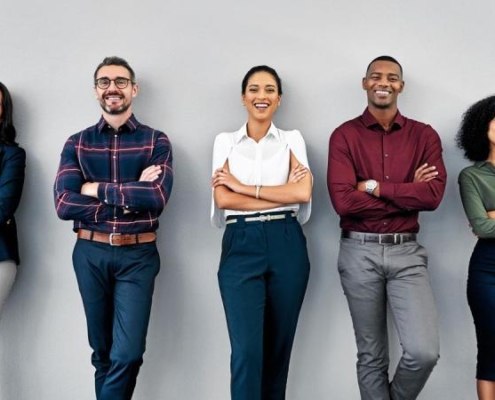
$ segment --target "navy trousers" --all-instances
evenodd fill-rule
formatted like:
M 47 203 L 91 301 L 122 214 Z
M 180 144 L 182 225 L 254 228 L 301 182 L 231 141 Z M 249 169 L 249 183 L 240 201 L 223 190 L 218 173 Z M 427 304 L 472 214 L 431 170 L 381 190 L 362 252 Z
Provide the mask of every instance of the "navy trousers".
M 309 261 L 306 246 L 306 240 L 297 220 L 288 213 L 285 219 L 267 222 L 245 222 L 242 217 L 237 217 L 238 222 L 227 225 L 222 242 L 222 252 L 218 276 L 227 322 L 232 350 L 231 361 L 231 400 L 284 400 L 290 357 L 299 314 L 305 293 L 309 274 Z
M 160 258 L 154 242 L 129 246 L 115 247 L 105 244 L 78 239 L 73 252 L 73 263 L 86 315 L 89 343 L 93 350 L 92 363 L 95 368 L 95 390 L 97 400 L 131 400 L 135 386 L 137 375 L 142 364 L 154 288 L 154 282 L 160 268 Z
M 478 349 L 476 378 L 479 380 L 495 381 L 495 320 L 493 317 L 495 310 L 495 239 L 479 239 L 475 247 L 470 260 L 467 287 L 467 292 L 468 302 L 473 316 L 476 332 Z

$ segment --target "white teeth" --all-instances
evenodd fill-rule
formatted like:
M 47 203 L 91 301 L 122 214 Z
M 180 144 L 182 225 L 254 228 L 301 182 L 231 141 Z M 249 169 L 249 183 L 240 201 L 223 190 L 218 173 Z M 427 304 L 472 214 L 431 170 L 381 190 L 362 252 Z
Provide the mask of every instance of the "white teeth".
M 376 91 L 377 96 L 378 95 L 385 96 L 389 94 L 389 92 L 385 91 Z
M 254 105 L 256 106 L 254 107 L 259 108 L 268 108 L 268 104 L 260 103 L 258 103 Z

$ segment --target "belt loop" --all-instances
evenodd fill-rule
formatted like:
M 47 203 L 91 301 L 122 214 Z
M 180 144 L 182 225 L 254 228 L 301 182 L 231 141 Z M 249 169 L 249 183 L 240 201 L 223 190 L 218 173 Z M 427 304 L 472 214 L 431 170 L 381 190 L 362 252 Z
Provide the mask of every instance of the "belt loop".
M 245 217 L 240 215 L 238 216 L 237 217 L 237 221 L 236 225 L 240 228 L 244 228 L 246 223 L 245 218 Z
M 90 236 L 89 240 L 92 241 L 94 236 L 94 232 L 96 231 L 90 231 Z
M 364 234 L 362 234 L 361 237 L 361 244 L 364 245 L 365 243 L 365 239 L 366 235 Z

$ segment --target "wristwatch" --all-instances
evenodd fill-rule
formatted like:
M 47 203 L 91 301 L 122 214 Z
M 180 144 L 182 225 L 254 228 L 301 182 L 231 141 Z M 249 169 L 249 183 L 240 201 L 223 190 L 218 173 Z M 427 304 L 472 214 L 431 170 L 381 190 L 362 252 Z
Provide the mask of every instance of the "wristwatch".
M 367 180 L 365 184 L 365 189 L 366 193 L 372 195 L 377 186 L 378 185 L 376 180 L 370 179 L 371 180 Z

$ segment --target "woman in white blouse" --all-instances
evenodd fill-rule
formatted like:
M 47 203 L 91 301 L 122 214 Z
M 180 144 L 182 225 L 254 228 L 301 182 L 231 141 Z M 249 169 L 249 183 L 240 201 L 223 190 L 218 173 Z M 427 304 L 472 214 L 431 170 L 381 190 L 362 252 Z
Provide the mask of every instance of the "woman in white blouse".
M 311 208 L 312 176 L 308 165 L 305 143 L 299 131 L 284 131 L 276 128 L 272 121 L 273 116 L 280 104 L 282 93 L 282 82 L 275 70 L 266 66 L 257 66 L 248 71 L 242 82 L 242 101 L 248 113 L 248 122 L 236 132 L 222 133 L 217 136 L 214 144 L 212 185 L 213 191 L 211 221 L 214 226 L 226 227 L 222 243 L 222 252 L 218 275 L 220 289 L 225 310 L 232 350 L 231 363 L 231 400 L 284 400 L 291 351 L 299 314 L 306 289 L 309 272 L 309 262 L 305 238 L 300 225 L 309 219 Z

